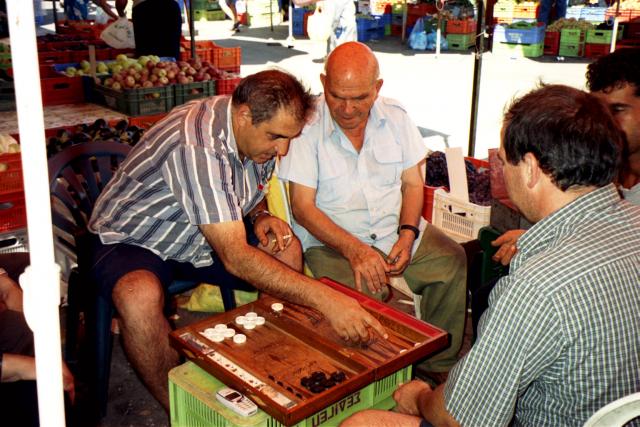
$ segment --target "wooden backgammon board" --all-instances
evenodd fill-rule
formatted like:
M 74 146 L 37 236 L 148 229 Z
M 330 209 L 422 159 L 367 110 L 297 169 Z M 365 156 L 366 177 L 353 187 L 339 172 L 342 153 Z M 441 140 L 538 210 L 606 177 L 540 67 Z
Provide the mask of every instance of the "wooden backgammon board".
M 308 307 L 294 304 L 266 295 L 254 302 L 224 313 L 219 314 L 174 331 L 170 335 L 171 344 L 193 362 L 229 386 L 243 392 L 262 409 L 284 425 L 292 425 L 350 394 L 411 364 L 445 347 L 448 342 L 448 334 L 444 331 L 328 279 L 322 278 L 325 284 L 353 297 L 385 326 L 389 336 L 388 340 L 378 337 L 369 343 L 356 346 L 346 343 L 332 329 L 329 322 L 317 311 Z

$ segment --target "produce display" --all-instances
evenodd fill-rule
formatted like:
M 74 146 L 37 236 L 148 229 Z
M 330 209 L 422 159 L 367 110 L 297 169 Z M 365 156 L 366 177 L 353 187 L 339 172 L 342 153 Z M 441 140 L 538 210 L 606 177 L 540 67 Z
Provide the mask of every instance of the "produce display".
M 583 20 L 577 20 L 574 18 L 561 18 L 547 26 L 547 32 L 553 32 L 560 31 L 564 29 L 579 29 L 585 32 L 590 29 L 594 28 L 593 24 L 587 21 Z
M 120 142 L 135 146 L 143 134 L 145 130 L 137 126 L 132 125 L 126 120 L 120 120 L 112 126 L 102 119 L 98 119 L 93 124 L 82 124 L 77 126 L 73 129 L 60 129 L 55 136 L 49 138 L 47 142 L 47 155 L 50 157 L 68 147 L 74 145 L 92 141 L 113 141 Z
M 0 133 L 0 154 L 11 153 L 16 153 L 20 152 L 20 146 L 16 140 L 12 136 L 5 134 Z
M 160 87 L 175 84 L 183 84 L 221 79 L 236 78 L 236 74 L 220 70 L 206 61 L 202 61 L 197 58 L 186 61 L 163 61 L 156 56 L 142 56 L 136 60 L 119 54 L 115 62 L 106 64 L 111 74 L 110 76 L 98 77 L 96 83 L 103 85 L 117 91 L 130 89 Z
M 490 178 L 490 172 L 488 168 L 478 168 L 470 161 L 465 159 L 466 174 L 469 194 L 469 202 L 483 206 L 487 206 L 491 204 Z M 449 188 L 449 178 L 445 153 L 438 151 L 434 151 L 427 157 L 426 172 L 426 185 L 436 187 L 444 187 Z

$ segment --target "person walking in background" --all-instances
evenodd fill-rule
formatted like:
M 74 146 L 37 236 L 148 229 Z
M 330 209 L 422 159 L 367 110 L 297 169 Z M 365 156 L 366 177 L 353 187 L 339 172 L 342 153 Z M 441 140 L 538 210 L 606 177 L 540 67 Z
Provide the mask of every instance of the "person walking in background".
M 219 4 L 221 8 L 229 19 L 231 19 L 233 23 L 232 28 L 232 32 L 240 32 L 240 22 L 238 17 L 238 13 L 236 7 L 236 0 L 219 0 Z
M 180 7 L 175 0 L 133 0 L 132 17 L 137 56 L 152 55 L 180 59 L 180 39 L 182 31 L 182 19 Z M 125 17 L 125 9 L 129 0 L 116 0 L 116 9 L 120 17 Z

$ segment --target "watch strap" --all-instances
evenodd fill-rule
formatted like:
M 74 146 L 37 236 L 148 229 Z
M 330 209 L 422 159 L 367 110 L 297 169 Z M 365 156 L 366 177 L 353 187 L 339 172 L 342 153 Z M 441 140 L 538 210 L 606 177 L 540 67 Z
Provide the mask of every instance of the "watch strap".
M 418 228 L 412 225 L 408 224 L 403 224 L 398 227 L 397 233 L 400 234 L 400 231 L 403 230 L 412 230 L 415 235 L 415 239 L 417 239 L 419 237 L 420 231 Z

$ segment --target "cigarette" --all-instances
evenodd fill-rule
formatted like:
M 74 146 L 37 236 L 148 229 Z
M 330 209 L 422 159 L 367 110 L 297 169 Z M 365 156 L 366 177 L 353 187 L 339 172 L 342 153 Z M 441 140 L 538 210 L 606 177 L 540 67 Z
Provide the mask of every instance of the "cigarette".
M 287 234 L 282 236 L 283 240 L 288 240 L 292 238 L 292 236 L 291 234 Z M 277 239 L 273 238 L 271 241 L 272 245 L 274 243 L 276 243 Z

